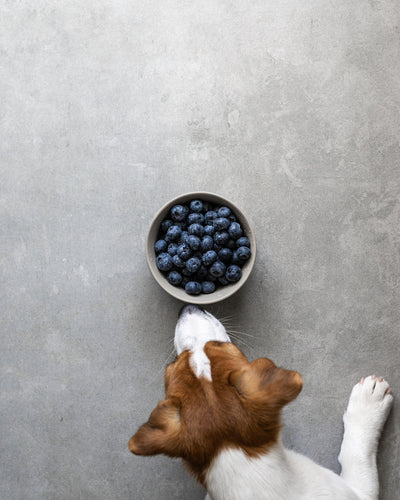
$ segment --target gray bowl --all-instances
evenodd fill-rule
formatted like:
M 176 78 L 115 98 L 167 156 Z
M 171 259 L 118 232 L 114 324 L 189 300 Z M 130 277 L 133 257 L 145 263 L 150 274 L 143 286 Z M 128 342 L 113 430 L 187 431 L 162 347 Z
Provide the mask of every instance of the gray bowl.
M 225 198 L 219 195 L 207 192 L 191 192 L 177 197 L 168 202 L 157 212 L 150 225 L 146 240 L 146 260 L 151 273 L 159 285 L 168 293 L 172 296 L 181 301 L 196 304 L 209 304 L 218 302 L 231 296 L 241 288 L 247 280 L 254 266 L 256 255 L 256 242 L 254 232 L 248 220 L 238 207 Z M 210 294 L 190 295 L 182 288 L 171 285 L 167 280 L 165 275 L 157 269 L 154 245 L 158 236 L 161 222 L 166 218 L 170 209 L 177 204 L 183 204 L 194 199 L 198 199 L 220 205 L 228 206 L 236 216 L 251 244 L 251 256 L 242 269 L 242 276 L 239 282 L 219 287 L 216 291 Z

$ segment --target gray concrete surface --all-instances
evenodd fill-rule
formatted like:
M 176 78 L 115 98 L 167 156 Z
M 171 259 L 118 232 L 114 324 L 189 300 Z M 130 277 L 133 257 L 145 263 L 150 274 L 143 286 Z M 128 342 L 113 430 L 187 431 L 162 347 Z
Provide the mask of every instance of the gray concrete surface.
M 230 316 L 231 327 L 239 331 L 248 357 L 269 356 L 279 364 L 301 371 L 305 382 L 303 393 L 285 412 L 284 443 L 335 470 L 342 432 L 341 416 L 352 385 L 363 375 L 374 373 L 388 377 L 395 395 L 400 395 L 399 339 L 400 209 L 399 143 L 400 123 L 399 5 L 395 0 L 294 1 L 155 0 L 3 1 L 0 6 L 1 184 L 1 434 L 0 499 L 201 499 L 205 494 L 178 462 L 161 457 L 143 459 L 128 454 L 127 441 L 162 396 L 163 369 L 169 357 L 176 316 L 181 304 L 168 297 L 152 280 L 144 259 L 144 236 L 154 212 L 171 197 L 195 189 L 214 191 L 234 200 L 254 222 L 259 250 L 255 271 L 242 292 L 209 310 L 222 317 Z M 379 460 L 382 500 L 399 499 L 400 441 L 399 407 L 396 402 L 382 437 Z

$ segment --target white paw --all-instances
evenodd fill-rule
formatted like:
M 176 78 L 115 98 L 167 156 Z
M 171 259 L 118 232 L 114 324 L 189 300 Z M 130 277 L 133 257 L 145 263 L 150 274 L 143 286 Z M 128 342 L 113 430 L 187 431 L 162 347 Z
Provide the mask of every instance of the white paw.
M 379 378 L 374 375 L 362 379 L 359 383 L 354 386 L 349 400 L 348 407 L 344 415 L 345 433 L 353 433 L 372 443 L 378 440 L 382 429 L 390 410 L 393 401 L 393 397 L 388 382 L 381 377 Z

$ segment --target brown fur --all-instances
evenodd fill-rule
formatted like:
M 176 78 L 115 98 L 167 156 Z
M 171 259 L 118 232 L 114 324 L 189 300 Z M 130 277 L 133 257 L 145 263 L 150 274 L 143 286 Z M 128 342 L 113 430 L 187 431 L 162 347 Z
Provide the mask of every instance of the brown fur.
M 167 367 L 165 375 L 165 400 L 159 403 L 151 414 L 149 419 L 129 441 L 130 452 L 140 455 L 152 455 L 162 453 L 171 457 L 182 457 L 189 469 L 201 483 L 204 479 L 204 474 L 214 456 L 224 447 L 239 447 L 251 456 L 257 456 L 267 451 L 277 440 L 281 426 L 280 421 L 281 408 L 298 395 L 302 387 L 302 379 L 298 373 L 279 368 L 271 361 L 266 358 L 260 358 L 250 363 L 239 349 L 231 343 L 211 341 L 206 344 L 204 349 L 211 363 L 212 382 L 204 378 L 196 378 L 189 364 L 190 354 L 187 350 L 179 356 L 176 361 Z

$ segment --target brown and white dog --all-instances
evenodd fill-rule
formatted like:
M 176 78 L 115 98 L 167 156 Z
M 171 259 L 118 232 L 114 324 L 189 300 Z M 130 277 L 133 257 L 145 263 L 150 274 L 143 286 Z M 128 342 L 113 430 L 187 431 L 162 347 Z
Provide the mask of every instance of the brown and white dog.
M 181 457 L 197 479 L 208 491 L 207 500 L 311 500 L 321 498 L 343 500 L 370 500 L 378 498 L 378 480 L 376 457 L 379 437 L 393 400 L 389 386 L 383 379 L 372 376 L 362 379 L 353 389 L 344 418 L 345 432 L 339 459 L 342 469 L 341 477 L 316 464 L 306 457 L 283 448 L 280 437 L 282 407 L 297 397 L 302 388 L 302 379 L 299 373 L 278 367 L 269 359 L 262 357 L 250 363 L 241 351 L 232 344 L 222 324 L 211 314 L 196 306 L 188 305 L 181 310 L 175 333 L 176 361 L 167 367 L 165 375 L 165 400 L 158 403 L 147 421 L 129 441 L 130 452 L 139 455 L 153 455 L 162 453 L 171 457 Z

